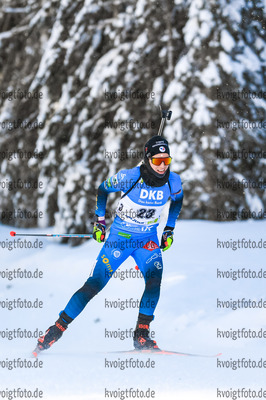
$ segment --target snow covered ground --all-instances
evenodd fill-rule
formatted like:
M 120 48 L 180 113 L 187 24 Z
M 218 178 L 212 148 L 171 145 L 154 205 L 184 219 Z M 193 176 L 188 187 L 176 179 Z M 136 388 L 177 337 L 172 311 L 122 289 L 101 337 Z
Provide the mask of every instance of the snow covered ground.
M 217 271 L 245 269 L 254 271 L 265 270 L 265 248 L 245 249 L 217 248 L 217 240 L 230 242 L 240 239 L 256 241 L 265 240 L 265 221 L 228 222 L 222 223 L 193 220 L 177 222 L 173 247 L 163 255 L 164 273 L 160 300 L 151 327 L 156 333 L 155 338 L 161 348 L 183 352 L 211 355 L 222 353 L 218 358 L 154 355 L 117 354 L 111 352 L 117 350 L 128 350 L 132 348 L 132 339 L 106 338 L 105 332 L 134 328 L 138 312 L 136 308 L 121 309 L 105 308 L 105 300 L 140 299 L 144 286 L 141 278 L 125 278 L 113 277 L 103 291 L 91 301 L 83 312 L 70 326 L 60 341 L 37 359 L 43 362 L 42 368 L 7 368 L 7 361 L 20 359 L 35 362 L 29 355 L 36 343 L 36 338 L 7 340 L 4 333 L 18 328 L 34 331 L 38 328 L 43 331 L 57 320 L 58 312 L 64 308 L 71 295 L 85 282 L 101 246 L 92 240 L 78 247 L 59 244 L 59 239 L 43 239 L 43 249 L 8 249 L 0 247 L 1 260 L 0 267 L 0 327 L 0 398 L 8 398 L 7 392 L 19 388 L 33 391 L 37 388 L 42 391 L 44 399 L 59 399 L 92 400 L 110 398 L 141 398 L 133 395 L 137 389 L 155 391 L 155 399 L 212 400 L 219 398 L 252 398 L 248 397 L 234 397 L 232 390 L 242 389 L 266 390 L 264 368 L 254 364 L 266 360 L 265 338 L 238 339 L 234 340 L 217 338 L 217 331 L 251 329 L 255 331 L 266 330 L 266 313 L 264 308 L 241 309 L 217 308 L 217 300 L 224 301 L 248 299 L 254 301 L 265 300 L 265 278 L 231 279 L 217 278 Z M 18 298 L 43 301 L 43 309 L 3 309 L 4 302 Z M 12 271 L 18 268 L 29 271 L 41 270 L 44 277 L 37 279 L 26 278 L 9 280 L 3 277 L 6 270 Z M 110 361 L 125 361 L 129 362 L 155 362 L 154 368 L 110 368 Z M 0 226 L 0 243 L 10 239 L 10 227 Z M 129 258 L 118 271 L 135 271 L 134 259 Z M 241 365 L 232 370 L 232 361 L 238 360 Z M 134 391 L 124 395 L 119 392 L 130 388 Z M 253 367 L 245 368 L 246 362 L 253 363 Z M 29 229 L 28 233 L 39 232 L 39 229 Z M 221 363 L 226 361 L 228 368 L 222 367 Z M 223 395 L 218 390 L 228 390 Z

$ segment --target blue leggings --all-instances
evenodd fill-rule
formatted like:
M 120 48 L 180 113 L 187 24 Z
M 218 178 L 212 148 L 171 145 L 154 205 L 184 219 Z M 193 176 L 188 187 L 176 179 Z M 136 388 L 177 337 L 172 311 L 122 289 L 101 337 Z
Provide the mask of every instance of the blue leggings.
M 145 280 L 145 289 L 141 299 L 139 312 L 146 315 L 153 316 L 160 294 L 160 289 L 163 267 L 162 256 L 158 240 L 157 233 L 149 234 L 126 234 L 130 237 L 124 237 L 125 232 L 121 232 L 114 228 L 112 228 L 109 236 L 102 248 L 98 256 L 88 279 L 82 287 L 73 295 L 65 308 L 60 314 L 64 311 L 69 317 L 73 319 L 77 317 L 93 297 L 101 291 L 108 282 L 112 275 L 125 260 L 131 255 L 134 259 Z

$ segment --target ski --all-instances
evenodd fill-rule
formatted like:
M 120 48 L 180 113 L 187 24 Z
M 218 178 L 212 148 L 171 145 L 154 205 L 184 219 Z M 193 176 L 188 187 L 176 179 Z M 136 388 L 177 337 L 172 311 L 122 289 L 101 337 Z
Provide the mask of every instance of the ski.
M 213 355 L 207 355 L 191 353 L 187 353 L 175 351 L 163 350 L 140 350 L 132 349 L 134 350 L 130 350 L 114 351 L 108 352 L 108 354 L 151 354 L 170 355 L 187 356 L 191 357 L 212 358 L 216 358 L 222 355 L 222 353 L 220 353 Z M 38 357 L 38 355 L 43 351 L 41 350 L 40 350 L 38 346 L 32 351 L 32 356 L 36 358 Z
M 196 357 L 211 358 L 215 358 L 221 355 L 223 353 L 219 353 L 214 355 L 206 355 L 190 353 L 178 352 L 178 351 L 158 350 L 140 350 L 132 349 L 134 350 L 116 351 L 111 352 L 109 353 L 122 354 L 153 354 L 170 355 L 174 355 L 185 356 Z
M 32 356 L 36 358 L 37 358 L 41 351 L 37 345 L 36 347 L 32 352 Z

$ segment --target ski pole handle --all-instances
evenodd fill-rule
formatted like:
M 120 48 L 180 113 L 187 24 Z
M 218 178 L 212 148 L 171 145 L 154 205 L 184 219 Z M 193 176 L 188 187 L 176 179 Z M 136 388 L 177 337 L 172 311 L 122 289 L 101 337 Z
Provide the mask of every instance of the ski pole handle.
M 12 236 L 27 236 L 38 237 L 36 236 L 43 237 L 57 237 L 74 238 L 91 238 L 94 236 L 91 234 L 20 234 L 13 231 L 11 231 L 10 234 Z
M 160 136 L 162 135 L 163 128 L 166 120 L 170 120 L 172 115 L 172 111 L 170 110 L 161 110 L 161 119 L 159 130 L 157 135 Z M 143 162 L 144 161 L 140 161 L 137 165 L 138 166 L 140 166 Z M 159 108 L 161 109 L 161 107 Z
M 162 110 L 162 117 L 158 133 L 158 136 L 161 136 L 162 134 L 163 129 L 166 119 L 169 120 L 170 120 L 172 115 L 172 111 L 168 110 Z

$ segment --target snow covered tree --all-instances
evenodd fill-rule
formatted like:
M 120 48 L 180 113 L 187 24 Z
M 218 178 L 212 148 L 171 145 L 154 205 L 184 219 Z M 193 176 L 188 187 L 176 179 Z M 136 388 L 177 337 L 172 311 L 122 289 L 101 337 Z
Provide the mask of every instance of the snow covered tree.
M 45 217 L 34 220 L 7 218 L 2 214 L 2 222 L 22 226 L 43 226 L 56 225 L 60 231 L 88 231 L 94 211 L 96 188 L 106 178 L 120 169 L 134 167 L 140 159 L 129 157 L 124 160 L 117 158 L 106 152 L 141 151 L 146 140 L 157 132 L 160 120 L 158 105 L 162 103 L 173 111 L 173 117 L 164 130 L 164 135 L 169 141 L 173 158 L 172 170 L 180 173 L 184 183 L 185 199 L 181 217 L 221 220 L 218 210 L 240 211 L 245 207 L 258 214 L 264 210 L 265 199 L 263 167 L 265 157 L 258 156 L 265 148 L 265 97 L 259 98 L 259 93 L 265 92 L 265 69 L 266 57 L 265 34 L 265 11 L 262 1 L 237 0 L 169 0 L 162 2 L 150 0 L 126 1 L 66 0 L 30 1 L 18 0 L 4 1 L 0 14 L 1 27 L 0 40 L 1 86 L 0 109 L 1 130 L 0 135 L 0 181 L 22 179 L 43 182 L 43 187 L 37 190 L 17 189 L 12 190 L 0 189 L 0 211 L 17 209 L 42 210 Z M 3 151 L 16 152 L 22 150 L 43 152 L 44 158 L 20 158 L 9 160 Z M 7 93 L 20 90 L 39 94 L 38 98 L 7 99 Z M 125 91 L 152 94 L 149 98 L 122 96 Z M 18 128 L 7 129 L 8 123 L 19 120 L 23 121 Z M 243 150 L 254 152 L 254 156 L 235 155 Z M 114 209 L 115 195 L 110 197 L 109 209 Z M 256 98 L 246 94 L 250 91 L 256 94 Z M 32 123 L 31 129 L 24 125 L 28 122 Z

